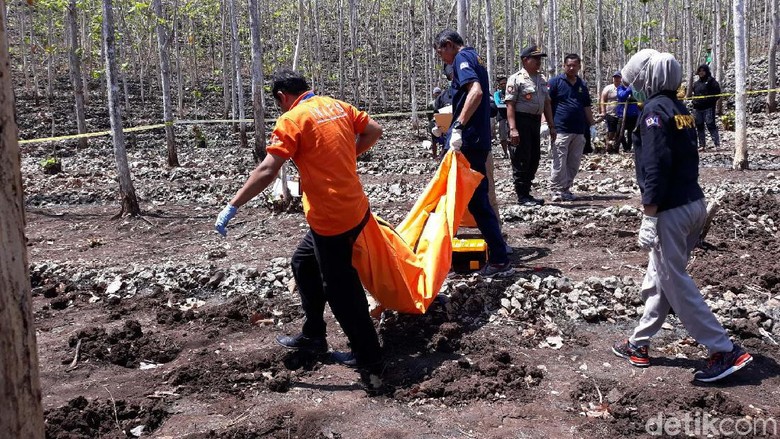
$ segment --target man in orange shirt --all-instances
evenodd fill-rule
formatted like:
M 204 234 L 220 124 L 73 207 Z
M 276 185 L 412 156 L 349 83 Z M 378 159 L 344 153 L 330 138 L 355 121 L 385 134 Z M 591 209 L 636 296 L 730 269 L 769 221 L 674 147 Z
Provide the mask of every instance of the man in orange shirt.
M 337 362 L 362 369 L 374 375 L 381 374 L 382 362 L 379 341 L 369 313 L 367 300 L 359 277 L 351 262 L 353 244 L 370 217 L 369 203 L 357 173 L 356 157 L 373 146 L 382 134 L 382 127 L 365 113 L 346 103 L 327 97 L 314 95 L 302 75 L 290 70 L 279 70 L 272 76 L 272 93 L 277 103 L 284 112 L 277 121 L 267 150 L 268 154 L 217 218 L 215 229 L 225 237 L 227 224 L 241 206 L 257 195 L 273 181 L 283 163 L 291 158 L 299 170 L 305 216 L 310 228 L 291 258 L 292 270 L 301 295 L 305 318 L 302 331 L 299 335 L 277 337 L 277 342 L 287 348 L 320 353 L 327 353 L 326 328 L 323 314 L 326 301 L 350 342 L 352 352 L 334 352 L 330 355 Z

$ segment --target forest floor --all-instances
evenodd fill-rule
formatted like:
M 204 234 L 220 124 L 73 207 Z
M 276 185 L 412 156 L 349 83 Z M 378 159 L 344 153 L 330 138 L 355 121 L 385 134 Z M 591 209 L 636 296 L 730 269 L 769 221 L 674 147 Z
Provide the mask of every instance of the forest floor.
M 627 337 L 641 312 L 639 288 L 648 256 L 635 245 L 640 216 L 631 154 L 592 154 L 585 157 L 574 189 L 580 200 L 533 207 L 517 207 L 512 189 L 510 164 L 496 147 L 497 195 L 516 273 L 508 279 L 488 280 L 475 275 L 451 275 L 426 315 L 400 315 L 390 312 L 377 324 L 387 362 L 384 392 L 369 395 L 360 384 L 358 373 L 326 359 L 288 353 L 274 343 L 276 335 L 298 333 L 302 320 L 299 297 L 290 278 L 289 257 L 307 228 L 300 209 L 275 214 L 262 196 L 241 210 L 226 239 L 212 232 L 215 216 L 253 167 L 250 150 L 241 150 L 226 126 L 204 127 L 208 146 L 196 149 L 192 132 L 178 126 L 180 168 L 166 168 L 163 132 L 139 133 L 127 150 L 143 218 L 112 218 L 119 211 L 114 160 L 108 138 L 94 139 L 86 150 L 71 145 L 37 144 L 23 146 L 23 173 L 26 187 L 27 231 L 47 438 L 135 437 L 182 438 L 517 438 L 643 437 L 661 424 L 674 436 L 673 419 L 698 419 L 687 432 L 718 435 L 722 430 L 701 431 L 702 419 L 716 420 L 721 428 L 751 427 L 746 437 L 763 436 L 762 422 L 780 417 L 780 209 L 780 123 L 763 115 L 754 115 L 750 127 L 751 171 L 730 171 L 734 134 L 725 132 L 722 148 L 701 153 L 701 182 L 709 199 L 720 198 L 723 205 L 702 248 L 696 250 L 689 269 L 720 320 L 755 359 L 747 368 L 715 385 L 694 384 L 691 372 L 704 365 L 706 354 L 672 315 L 651 346 L 652 367 L 638 370 L 610 352 L 612 342 Z M 358 167 L 374 211 L 396 225 L 404 217 L 438 165 L 405 120 L 382 120 L 387 134 Z M 346 349 L 346 340 L 328 309 L 329 343 L 333 349 Z M 39 161 L 51 156 L 61 157 L 63 172 L 52 175 L 43 174 Z M 550 156 L 543 155 L 537 194 L 546 198 Z M 19 115 L 26 134 L 36 134 L 30 121 Z

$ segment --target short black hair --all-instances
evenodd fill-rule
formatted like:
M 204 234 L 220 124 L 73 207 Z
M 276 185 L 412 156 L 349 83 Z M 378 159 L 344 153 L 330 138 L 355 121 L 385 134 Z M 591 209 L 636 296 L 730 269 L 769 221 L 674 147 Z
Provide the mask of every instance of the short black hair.
M 450 41 L 456 45 L 463 46 L 464 42 L 461 36 L 455 30 L 448 28 L 443 30 L 436 35 L 434 39 L 434 47 L 438 48 L 448 41 Z
M 272 93 L 275 98 L 278 91 L 282 91 L 281 92 L 294 95 L 299 95 L 309 90 L 309 86 L 303 75 L 291 69 L 279 69 L 272 74 Z
M 496 82 L 501 82 L 503 80 L 507 80 L 507 76 L 502 74 L 498 74 L 496 77 Z
M 581 63 L 581 58 L 578 54 L 574 53 L 568 53 L 570 54 L 566 54 L 564 58 L 564 64 L 569 60 L 573 60 L 577 61 Z

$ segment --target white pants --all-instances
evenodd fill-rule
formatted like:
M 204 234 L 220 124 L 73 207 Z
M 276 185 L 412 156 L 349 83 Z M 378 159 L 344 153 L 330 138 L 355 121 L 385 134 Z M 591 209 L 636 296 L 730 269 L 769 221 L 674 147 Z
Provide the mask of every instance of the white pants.
M 734 347 L 726 332 L 707 305 L 695 283 L 686 270 L 688 259 L 699 240 L 700 233 L 706 219 L 706 207 L 703 199 L 678 207 L 660 212 L 658 216 L 657 228 L 659 245 L 650 251 L 647 269 L 642 286 L 642 295 L 645 301 L 645 309 L 639 323 L 629 340 L 633 345 L 642 346 L 649 345 L 649 339 L 659 331 L 672 308 L 691 336 L 708 348 L 711 354 L 717 352 L 730 352 Z
M 552 146 L 552 162 L 550 180 L 550 185 L 551 191 L 560 193 L 569 191 L 578 172 L 585 144 L 585 136 L 582 134 L 559 133 L 556 138 L 555 142 Z

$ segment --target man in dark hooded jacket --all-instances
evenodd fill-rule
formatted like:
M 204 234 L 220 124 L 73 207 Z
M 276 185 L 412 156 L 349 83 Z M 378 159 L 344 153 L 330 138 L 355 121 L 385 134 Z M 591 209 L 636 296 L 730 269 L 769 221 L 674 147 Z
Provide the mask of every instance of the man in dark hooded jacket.
M 698 80 L 694 82 L 692 89 L 693 105 L 696 128 L 698 140 L 698 146 L 700 150 L 704 150 L 706 146 L 705 133 L 705 124 L 710 134 L 715 148 L 719 147 L 720 140 L 715 118 L 715 108 L 721 91 L 719 83 L 712 77 L 710 69 L 707 64 L 701 64 L 697 70 Z

